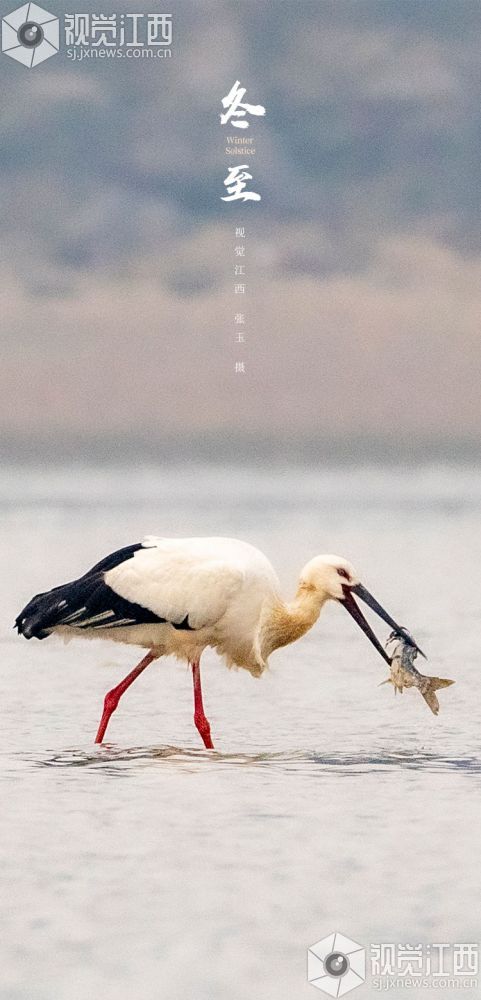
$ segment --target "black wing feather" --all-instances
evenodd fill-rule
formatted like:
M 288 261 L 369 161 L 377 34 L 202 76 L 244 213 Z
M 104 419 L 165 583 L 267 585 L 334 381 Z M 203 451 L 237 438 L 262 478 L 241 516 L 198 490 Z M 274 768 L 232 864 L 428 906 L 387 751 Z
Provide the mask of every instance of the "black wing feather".
M 137 551 L 145 546 L 140 543 L 125 547 L 107 556 L 80 578 L 35 596 L 20 613 L 15 622 L 18 632 L 28 638 L 35 637 L 43 640 L 56 626 L 65 625 L 80 629 L 108 629 L 128 625 L 156 623 L 167 623 L 167 619 L 160 617 L 148 608 L 122 598 L 105 582 L 104 573 L 132 557 Z M 191 630 L 186 616 L 181 623 L 171 623 L 174 628 Z
M 143 548 L 149 548 L 141 543 L 136 543 L 129 546 L 126 546 L 110 554 L 94 565 L 84 576 L 88 577 L 97 573 L 106 572 L 111 569 L 133 557 L 136 552 Z

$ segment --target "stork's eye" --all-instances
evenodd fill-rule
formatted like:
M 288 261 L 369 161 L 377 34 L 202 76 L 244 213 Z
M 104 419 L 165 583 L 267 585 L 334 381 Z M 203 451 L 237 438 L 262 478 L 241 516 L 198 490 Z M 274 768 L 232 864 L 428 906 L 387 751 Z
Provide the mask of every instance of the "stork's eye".
M 350 579 L 349 574 L 344 568 L 338 568 L 337 573 L 338 571 L 338 575 L 348 580 Z

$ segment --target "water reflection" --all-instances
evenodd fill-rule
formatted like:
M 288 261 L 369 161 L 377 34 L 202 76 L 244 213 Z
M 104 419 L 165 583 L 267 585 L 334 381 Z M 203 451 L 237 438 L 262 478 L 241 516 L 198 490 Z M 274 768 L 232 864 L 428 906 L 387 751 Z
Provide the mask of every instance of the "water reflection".
M 72 748 L 50 754 L 40 759 L 33 757 L 26 758 L 35 766 L 46 767 L 69 767 L 122 768 L 141 763 L 161 763 L 176 767 L 186 766 L 189 770 L 218 767 L 267 768 L 285 770 L 298 770 L 308 772 L 315 768 L 325 772 L 358 774 L 403 769 L 430 771 L 460 771 L 475 774 L 481 774 L 481 758 L 471 754 L 461 757 L 417 749 L 403 749 L 395 752 L 381 747 L 370 753 L 358 753 L 339 751 L 328 753 L 300 750 L 254 753 L 223 753 L 213 750 L 160 746 L 122 748 L 112 744 L 105 744 L 91 750 Z

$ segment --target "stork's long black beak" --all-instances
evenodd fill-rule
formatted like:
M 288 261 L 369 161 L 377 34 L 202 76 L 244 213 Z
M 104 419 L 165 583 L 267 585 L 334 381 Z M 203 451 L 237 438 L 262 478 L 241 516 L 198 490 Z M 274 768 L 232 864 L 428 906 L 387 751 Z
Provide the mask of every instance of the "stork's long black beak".
M 344 598 L 342 602 L 348 611 L 386 662 L 390 664 L 390 658 L 373 631 L 355 600 L 353 594 L 357 596 L 365 603 L 385 622 L 410 645 L 414 648 L 424 657 L 425 655 L 412 637 L 405 628 L 397 624 L 394 620 L 362 584 L 358 584 L 352 587 L 344 587 Z

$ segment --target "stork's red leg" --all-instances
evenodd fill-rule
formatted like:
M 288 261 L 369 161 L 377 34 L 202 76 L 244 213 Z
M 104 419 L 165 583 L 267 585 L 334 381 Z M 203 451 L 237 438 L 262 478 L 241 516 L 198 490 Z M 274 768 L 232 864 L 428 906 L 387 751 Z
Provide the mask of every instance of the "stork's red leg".
M 157 658 L 151 653 L 148 653 L 134 669 L 114 688 L 105 695 L 103 712 L 95 741 L 97 743 L 102 743 L 111 715 L 115 710 L 122 695 L 135 680 L 152 661 Z
M 210 725 L 208 720 L 205 715 L 202 698 L 202 694 L 200 670 L 200 662 L 198 661 L 191 664 L 192 668 L 192 672 L 194 693 L 194 723 L 202 738 L 206 749 L 214 749 L 214 745 L 211 738 Z

